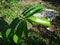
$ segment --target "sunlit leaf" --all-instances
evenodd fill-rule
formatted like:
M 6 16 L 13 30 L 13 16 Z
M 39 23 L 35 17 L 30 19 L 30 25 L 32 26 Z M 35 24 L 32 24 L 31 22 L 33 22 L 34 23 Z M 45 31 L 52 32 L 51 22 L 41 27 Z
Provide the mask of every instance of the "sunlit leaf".
M 11 32 L 11 28 L 8 28 L 6 32 L 6 38 L 8 38 L 8 37 Z
M 18 36 L 15 34 L 14 33 L 13 39 L 15 43 L 18 43 Z

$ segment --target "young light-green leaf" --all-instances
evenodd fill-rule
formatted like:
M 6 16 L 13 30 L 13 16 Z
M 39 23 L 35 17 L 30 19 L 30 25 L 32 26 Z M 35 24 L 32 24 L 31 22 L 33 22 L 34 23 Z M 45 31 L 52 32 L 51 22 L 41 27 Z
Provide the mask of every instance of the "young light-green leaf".
M 15 34 L 14 33 L 13 39 L 15 43 L 18 43 L 18 36 Z

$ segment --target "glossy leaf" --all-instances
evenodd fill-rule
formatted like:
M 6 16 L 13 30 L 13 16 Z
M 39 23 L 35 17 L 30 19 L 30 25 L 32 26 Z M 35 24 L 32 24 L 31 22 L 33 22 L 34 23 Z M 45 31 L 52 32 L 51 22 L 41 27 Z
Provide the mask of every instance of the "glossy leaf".
M 45 6 L 41 4 L 39 4 L 37 5 L 33 7 L 32 7 L 23 13 L 24 16 L 28 17 L 34 14 L 34 13 L 41 12 L 45 9 Z
M 28 17 L 28 21 L 33 22 L 40 25 L 47 26 L 51 26 L 51 23 L 48 19 L 44 18 L 39 18 L 32 16 L 30 17 Z

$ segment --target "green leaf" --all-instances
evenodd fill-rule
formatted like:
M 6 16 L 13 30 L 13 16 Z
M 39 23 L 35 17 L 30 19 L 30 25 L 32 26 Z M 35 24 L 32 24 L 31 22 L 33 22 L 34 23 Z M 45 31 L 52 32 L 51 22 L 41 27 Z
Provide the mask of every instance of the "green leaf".
M 17 29 L 16 33 L 20 38 L 23 32 L 24 30 L 24 32 L 27 36 L 26 32 L 27 34 L 26 30 L 27 32 L 27 23 L 23 20 L 19 25 Z
M 28 36 L 28 32 L 27 23 L 28 22 L 24 21 L 24 29 L 23 27 L 24 31 L 24 34 L 27 39 Z
M 0 32 L 0 38 L 2 38 L 2 32 Z
M 13 37 L 14 42 L 17 43 L 18 43 L 18 36 L 15 34 Z
M 24 29 L 23 24 L 24 24 L 23 21 L 21 21 L 18 26 L 16 31 L 16 35 L 19 37 L 21 37 L 23 32 L 23 27 Z
M 31 16 L 26 19 L 30 22 L 32 22 L 43 26 L 47 26 L 47 27 L 51 26 L 51 23 L 48 19 L 44 18 L 40 17 L 42 18 L 33 17 L 35 16 Z
M 11 28 L 8 28 L 6 32 L 6 38 L 8 38 L 8 37 L 11 32 Z
M 9 38 L 13 36 L 15 29 L 20 20 L 18 19 L 20 18 L 15 18 L 10 25 L 10 26 L 6 31 L 6 38 Z
M 9 34 L 13 35 L 16 27 L 18 24 L 20 20 L 18 19 L 20 18 L 15 18 L 10 25 L 11 31 L 11 33 Z
M 15 28 L 20 21 L 19 18 L 16 18 L 11 22 L 10 27 L 10 28 L 15 29 Z
M 14 40 L 15 43 L 19 44 L 23 33 L 24 31 L 24 34 L 27 38 L 28 33 L 27 28 L 27 24 L 23 19 L 19 24 L 17 28 L 16 33 L 15 33 L 18 37 L 19 38 L 18 41 L 16 41 Z
M 29 17 L 33 15 L 34 13 L 41 12 L 45 9 L 45 6 L 41 4 L 39 4 L 37 5 L 32 7 L 28 9 L 28 10 L 23 13 L 23 14 L 25 17 Z

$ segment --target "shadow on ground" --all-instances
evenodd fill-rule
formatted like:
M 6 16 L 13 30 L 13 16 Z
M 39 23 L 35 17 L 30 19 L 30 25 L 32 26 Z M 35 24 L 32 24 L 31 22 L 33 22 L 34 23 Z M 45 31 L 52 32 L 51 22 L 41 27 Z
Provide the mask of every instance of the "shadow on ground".
M 42 1 L 47 1 L 56 6 L 59 6 L 60 4 L 60 0 L 44 0 Z

